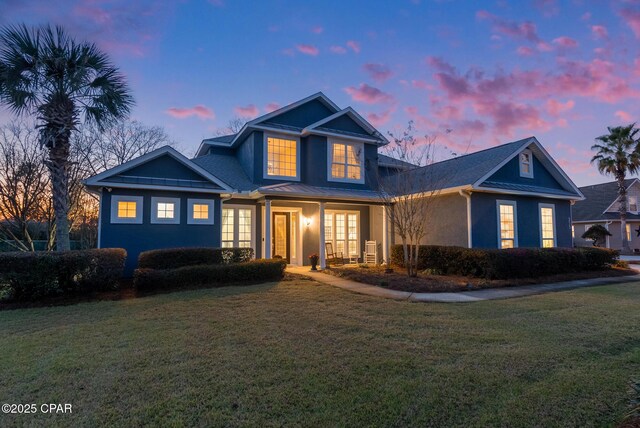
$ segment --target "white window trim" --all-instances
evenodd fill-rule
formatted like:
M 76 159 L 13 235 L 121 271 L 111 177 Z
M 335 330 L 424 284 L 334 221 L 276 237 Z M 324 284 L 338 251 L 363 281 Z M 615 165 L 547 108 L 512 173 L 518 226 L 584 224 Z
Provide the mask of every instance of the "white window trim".
M 538 203 L 539 222 L 540 244 L 540 248 L 543 248 L 542 220 L 542 208 L 552 208 L 553 233 L 553 247 L 557 247 L 557 241 L 556 212 L 554 204 L 542 203 Z
M 508 205 L 513 206 L 514 226 L 514 248 L 518 248 L 518 225 L 517 206 L 517 202 L 512 200 L 496 200 L 497 228 L 498 248 L 502 249 L 501 227 L 500 214 L 500 205 Z
M 300 181 L 301 150 L 300 137 L 286 134 L 280 134 L 263 132 L 263 179 L 277 180 Z M 268 175 L 268 138 L 275 138 L 296 141 L 296 177 L 289 176 Z
M 151 197 L 151 217 L 150 224 L 180 224 L 180 198 L 158 197 Z M 174 218 L 170 219 L 158 218 L 157 215 L 157 207 L 158 203 L 174 203 Z
M 227 209 L 234 209 L 234 229 L 233 233 L 234 239 L 234 248 L 239 242 L 239 218 L 238 209 L 247 209 L 251 210 L 251 243 L 250 248 L 254 249 L 254 256 L 255 258 L 256 249 L 255 245 L 256 239 L 256 207 L 252 205 L 232 204 L 222 204 L 221 215 L 221 220 L 220 232 L 222 236 L 222 217 L 223 213 L 222 210 Z M 221 235 L 220 245 L 222 246 L 223 239 Z
M 364 184 L 365 180 L 365 170 L 364 166 L 365 162 L 365 152 L 364 143 L 360 142 L 352 142 L 338 139 L 328 138 L 327 141 L 327 181 L 331 182 L 354 183 Z M 332 177 L 333 151 L 333 144 L 342 144 L 357 147 L 361 149 L 360 166 L 361 172 L 360 179 L 340 178 L 336 178 Z M 345 169 L 345 176 L 347 172 Z
M 141 196 L 111 195 L 111 223 L 116 224 L 143 224 L 143 197 Z M 118 202 L 127 201 L 136 202 L 136 218 L 118 218 Z
M 190 198 L 186 201 L 188 202 L 187 225 L 214 225 L 215 209 L 215 200 L 211 199 L 192 199 Z M 194 219 L 194 212 L 193 208 L 194 204 L 204 204 L 208 205 L 209 219 Z
M 520 176 L 526 178 L 534 178 L 533 163 L 533 155 L 531 150 L 529 149 L 524 149 L 518 156 L 519 166 Z M 523 163 L 521 159 L 521 154 L 528 154 L 529 158 L 529 171 L 528 173 L 524 172 L 522 167 Z
M 633 195 L 635 196 L 627 196 L 627 211 L 634 214 L 638 214 L 638 200 L 637 196 Z M 631 199 L 633 198 L 635 200 L 636 210 L 631 210 Z
M 348 258 L 352 255 L 348 253 L 348 233 L 348 214 L 356 214 L 356 246 L 357 252 L 354 256 L 362 257 L 361 236 L 361 224 L 360 211 L 346 210 L 325 210 L 325 215 L 333 215 L 332 226 L 332 232 L 331 243 L 332 243 L 334 252 L 337 252 L 336 226 L 335 215 L 338 214 L 345 214 L 345 250 L 342 257 Z M 327 241 L 326 236 L 324 241 Z M 322 248 L 325 248 L 324 244 Z

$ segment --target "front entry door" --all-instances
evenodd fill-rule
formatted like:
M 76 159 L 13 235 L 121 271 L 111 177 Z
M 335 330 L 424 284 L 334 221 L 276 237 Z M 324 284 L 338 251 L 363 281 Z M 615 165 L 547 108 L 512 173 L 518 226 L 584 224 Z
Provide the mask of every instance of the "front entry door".
M 289 263 L 290 261 L 290 250 L 289 246 L 290 238 L 290 213 L 274 212 L 272 216 L 272 255 L 279 255 Z

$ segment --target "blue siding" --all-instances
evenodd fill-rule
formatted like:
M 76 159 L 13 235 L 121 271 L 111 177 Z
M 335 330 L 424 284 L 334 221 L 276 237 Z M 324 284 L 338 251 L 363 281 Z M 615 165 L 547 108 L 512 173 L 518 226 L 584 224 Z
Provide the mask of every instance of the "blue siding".
M 346 131 L 361 134 L 365 136 L 370 136 L 370 134 L 363 128 L 359 125 L 350 117 L 346 114 L 343 115 L 332 120 L 321 126 L 323 128 L 327 128 Z
M 531 185 L 555 189 L 563 190 L 563 188 L 558 182 L 540 162 L 534 155 L 533 158 L 533 169 L 534 177 L 532 178 L 520 177 L 519 158 L 517 155 L 516 157 L 503 166 L 503 167 L 486 180 L 491 181 Z
M 218 195 L 195 193 L 172 192 L 140 190 L 114 189 L 111 193 L 103 190 L 100 211 L 101 219 L 100 244 L 101 248 L 119 247 L 127 249 L 127 259 L 125 269 L 125 276 L 131 276 L 137 264 L 138 255 L 144 251 L 153 249 L 179 247 L 219 247 L 221 242 L 220 200 Z M 124 195 L 143 196 L 143 224 L 111 224 L 111 195 Z M 180 224 L 151 224 L 151 196 L 180 198 Z M 215 199 L 214 220 L 214 225 L 187 225 L 187 202 L 187 198 L 206 199 Z
M 127 170 L 118 175 L 176 179 L 195 180 L 208 180 L 176 160 L 169 155 L 164 155 L 159 157 Z
M 255 168 L 254 161 L 256 154 L 255 146 L 254 141 L 254 134 L 250 134 L 238 147 L 236 150 L 236 156 L 242 167 L 248 177 L 253 178 L 255 173 Z
M 497 200 L 516 201 L 517 211 L 518 247 L 540 247 L 540 236 L 539 203 L 555 204 L 555 219 L 557 247 L 572 247 L 570 213 L 570 205 L 569 201 L 544 198 L 484 193 L 475 193 L 471 195 L 472 227 L 472 242 L 474 248 L 498 248 L 498 225 Z
M 291 110 L 276 116 L 270 119 L 266 122 L 261 122 L 267 125 L 271 122 L 272 123 L 287 125 L 302 128 L 321 120 L 335 113 L 323 104 L 323 103 L 316 99 Z

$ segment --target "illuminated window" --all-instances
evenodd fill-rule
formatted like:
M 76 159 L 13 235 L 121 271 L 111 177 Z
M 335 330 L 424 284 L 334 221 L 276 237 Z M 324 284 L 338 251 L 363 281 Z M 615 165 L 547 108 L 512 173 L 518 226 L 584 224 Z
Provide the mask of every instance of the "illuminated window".
M 180 224 L 180 198 L 151 197 L 151 208 L 152 206 L 151 219 L 151 223 L 158 224 Z
M 330 162 L 329 166 L 330 172 L 330 181 L 348 181 L 363 182 L 363 173 L 362 169 L 364 146 L 362 143 L 346 143 L 330 142 L 329 147 L 329 156 Z
M 499 248 L 513 248 L 517 247 L 516 231 L 516 207 L 515 202 L 507 201 L 498 201 L 499 227 Z
M 297 164 L 298 160 L 297 153 L 297 140 L 283 139 L 284 138 L 267 137 L 267 157 L 266 172 L 267 176 L 282 177 L 298 177 Z
M 556 246 L 555 226 L 554 215 L 554 205 L 548 204 L 540 204 L 540 214 L 541 236 L 541 246 L 544 248 L 551 248 Z
M 532 152 L 527 149 L 520 153 L 519 157 L 520 171 L 520 176 L 522 177 L 533 178 L 533 161 Z
M 626 237 L 628 242 L 632 241 L 631 240 L 631 228 L 630 224 L 626 224 Z
M 137 208 L 136 210 L 137 205 L 135 201 L 118 201 L 118 218 L 135 218 L 136 216 Z
M 143 196 L 112 195 L 111 198 L 111 223 L 118 224 L 141 224 L 142 220 Z
M 253 224 L 254 208 L 247 208 L 239 206 L 226 206 L 222 211 L 222 247 L 227 248 L 235 247 L 238 248 L 253 248 L 254 240 Z
M 210 225 L 214 224 L 214 200 L 202 199 L 188 199 L 188 224 L 195 224 Z
M 359 215 L 355 212 L 325 212 L 325 242 L 332 243 L 335 253 L 342 253 L 344 257 L 355 256 L 359 255 Z
M 193 218 L 197 220 L 205 220 L 209 218 L 209 205 L 207 204 L 194 204 L 193 207 Z

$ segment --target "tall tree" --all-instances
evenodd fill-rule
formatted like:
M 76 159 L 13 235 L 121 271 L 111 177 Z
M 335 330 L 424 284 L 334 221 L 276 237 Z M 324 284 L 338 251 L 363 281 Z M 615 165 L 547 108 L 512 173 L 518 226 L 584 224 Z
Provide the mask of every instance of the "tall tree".
M 640 151 L 638 135 L 639 130 L 634 123 L 626 126 L 608 127 L 608 134 L 600 136 L 595 139 L 600 143 L 593 145 L 591 149 L 596 152 L 590 162 L 596 165 L 601 174 L 613 176 L 617 180 L 618 190 L 618 209 L 620 217 L 620 231 L 622 239 L 622 253 L 631 253 L 626 232 L 627 204 L 627 194 L 624 182 L 627 174 L 636 174 L 640 167 Z
M 110 122 L 127 116 L 134 102 L 124 78 L 111 63 L 107 55 L 102 52 L 92 43 L 77 42 L 60 27 L 53 28 L 49 26 L 30 29 L 24 25 L 6 27 L 0 31 L 0 104 L 6 104 L 15 114 L 35 114 L 40 132 L 40 143 L 49 151 L 47 164 L 51 176 L 56 228 L 56 250 L 61 251 L 69 250 L 69 194 L 68 177 L 71 134 L 83 119 L 100 127 Z

